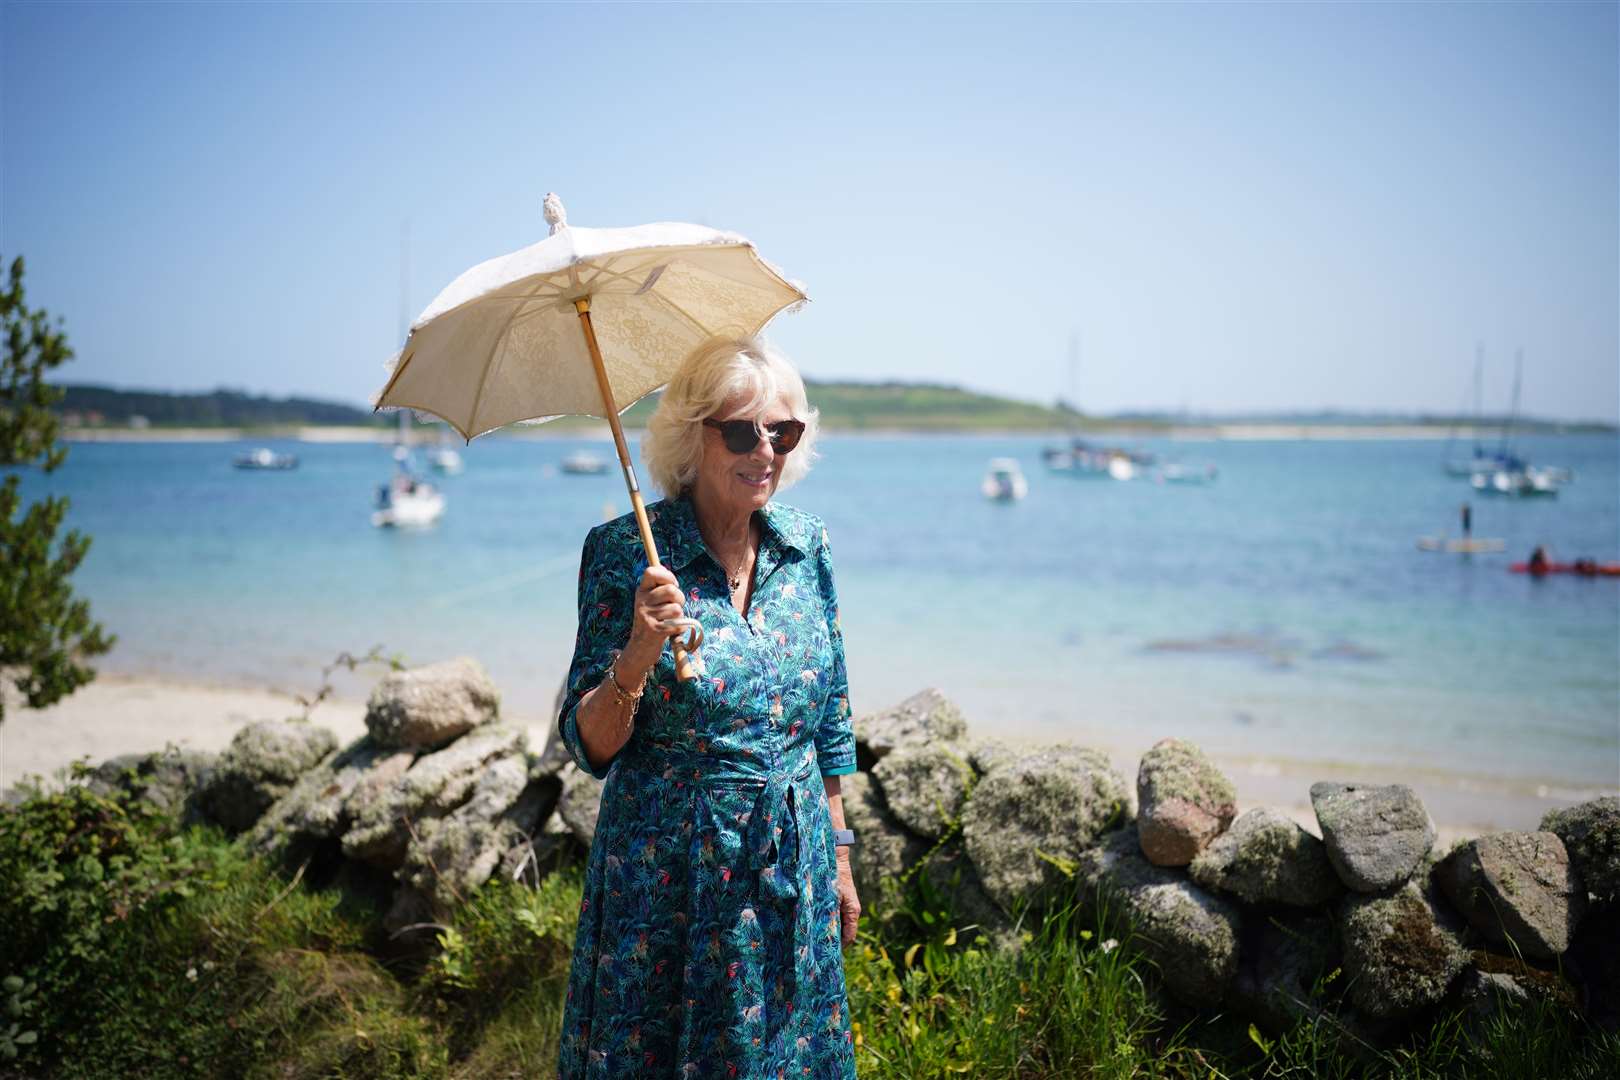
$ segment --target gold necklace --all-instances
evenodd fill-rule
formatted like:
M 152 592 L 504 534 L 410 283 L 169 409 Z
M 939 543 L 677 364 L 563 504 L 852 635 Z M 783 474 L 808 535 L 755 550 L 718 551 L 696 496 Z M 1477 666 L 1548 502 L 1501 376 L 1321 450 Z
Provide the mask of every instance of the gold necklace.
M 742 587 L 745 570 L 748 562 L 748 543 L 746 540 L 742 559 L 735 571 L 725 570 L 730 588 L 733 593 Z M 750 527 L 749 539 L 751 542 L 752 530 Z
M 745 551 L 743 559 L 738 565 L 737 569 L 733 572 L 727 570 L 727 577 L 730 588 L 733 593 L 737 591 L 742 585 L 744 573 L 744 569 L 747 563 L 747 552 Z

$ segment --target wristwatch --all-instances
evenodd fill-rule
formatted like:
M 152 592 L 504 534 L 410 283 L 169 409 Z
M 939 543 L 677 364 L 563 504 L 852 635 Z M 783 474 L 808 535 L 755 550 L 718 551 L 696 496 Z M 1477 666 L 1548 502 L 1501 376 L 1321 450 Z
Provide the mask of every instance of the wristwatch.
M 835 846 L 851 846 L 855 844 L 855 835 L 853 831 L 848 829 L 834 829 L 833 832 L 835 842 Z

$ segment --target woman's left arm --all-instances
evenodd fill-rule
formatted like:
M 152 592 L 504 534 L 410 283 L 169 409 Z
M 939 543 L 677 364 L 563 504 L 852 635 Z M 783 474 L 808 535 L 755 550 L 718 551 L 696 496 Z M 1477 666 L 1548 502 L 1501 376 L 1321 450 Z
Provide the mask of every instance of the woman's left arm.
M 846 846 L 835 846 L 837 870 L 837 885 L 840 901 L 840 917 L 843 943 L 846 947 L 854 942 L 862 907 L 853 881 L 850 859 L 850 848 Z M 841 776 L 823 776 L 824 784 L 832 827 L 840 830 L 846 828 L 842 801 Z
M 856 772 L 854 735 L 848 699 L 848 684 L 843 641 L 826 531 L 824 527 L 816 555 L 819 581 L 826 613 L 831 653 L 828 696 L 814 736 L 827 799 L 832 828 L 846 829 L 842 800 L 841 776 Z M 855 940 L 861 908 L 850 865 L 850 847 L 836 846 L 837 877 L 843 945 L 851 945 Z

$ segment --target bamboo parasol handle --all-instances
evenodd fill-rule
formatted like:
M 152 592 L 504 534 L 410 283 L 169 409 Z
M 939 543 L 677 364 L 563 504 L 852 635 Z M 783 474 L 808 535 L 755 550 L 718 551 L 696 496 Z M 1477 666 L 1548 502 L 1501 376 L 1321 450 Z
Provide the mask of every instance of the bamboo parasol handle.
M 659 557 L 626 443 L 613 395 L 589 313 L 590 297 L 584 297 L 573 300 L 592 361 L 632 506 L 650 566 L 662 565 Z M 690 655 L 698 650 L 703 640 L 702 626 L 695 619 L 681 618 L 670 622 L 684 628 L 684 636 L 673 641 L 676 676 L 682 682 L 696 678 L 697 672 Z

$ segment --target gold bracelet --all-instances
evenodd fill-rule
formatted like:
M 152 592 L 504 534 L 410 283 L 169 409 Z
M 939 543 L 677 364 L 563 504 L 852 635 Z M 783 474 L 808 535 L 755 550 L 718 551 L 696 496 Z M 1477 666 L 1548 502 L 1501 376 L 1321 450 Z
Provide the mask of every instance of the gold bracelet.
M 617 656 L 609 666 L 606 681 L 611 687 L 618 707 L 623 710 L 628 705 L 629 712 L 633 715 L 637 708 L 645 687 L 645 680 L 634 692 L 624 689 L 617 679 L 615 667 Z

